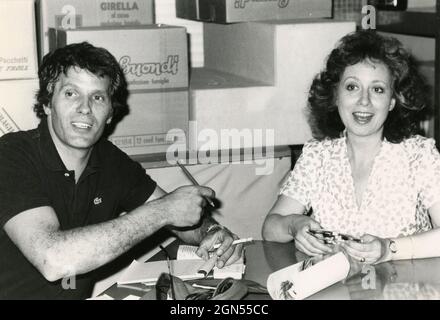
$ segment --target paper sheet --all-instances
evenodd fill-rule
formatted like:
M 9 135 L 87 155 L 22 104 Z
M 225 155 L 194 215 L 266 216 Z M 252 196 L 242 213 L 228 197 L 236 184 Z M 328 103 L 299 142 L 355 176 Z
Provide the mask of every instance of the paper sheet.
M 343 253 L 341 252 L 334 255 L 306 268 L 303 261 L 270 274 L 267 281 L 267 288 L 272 299 L 279 300 L 302 300 L 346 278 L 349 273 L 350 267 L 350 263 Z
M 177 250 L 177 255 L 176 259 L 179 260 L 186 260 L 197 259 L 201 259 L 196 253 L 198 247 L 197 246 L 187 245 L 179 245 L 178 252 Z
M 171 266 L 172 274 L 184 280 L 200 279 L 205 277 L 211 270 L 214 279 L 224 279 L 230 277 L 237 279 L 241 279 L 245 271 L 245 266 L 243 257 L 231 265 L 220 268 L 214 266 L 216 261 L 215 257 L 207 261 L 205 261 L 196 254 L 197 246 L 184 245 L 180 245 L 177 254 L 177 260 L 170 260 Z M 142 283 L 151 285 L 155 283 L 162 272 L 168 272 L 167 260 L 148 262 L 144 263 L 134 260 L 131 264 L 121 275 L 117 283 L 122 284 Z M 200 272 L 202 270 L 205 272 Z
M 121 276 L 117 283 L 119 284 L 142 283 L 155 283 L 161 274 L 168 271 L 167 261 L 166 260 L 143 263 L 134 260 Z M 199 279 L 204 277 L 202 273 L 197 273 L 204 263 L 204 260 L 170 260 L 171 266 L 172 274 L 184 280 Z
M 244 258 L 242 257 L 231 265 L 221 268 L 215 267 L 208 269 L 213 271 L 213 275 L 214 279 L 224 279 L 230 277 L 237 279 L 242 279 L 242 277 L 245 272 L 245 267 Z M 180 245 L 177 252 L 177 260 L 188 260 L 202 259 L 196 253 L 198 247 L 190 245 Z M 210 263 L 209 263 L 205 266 L 210 266 Z

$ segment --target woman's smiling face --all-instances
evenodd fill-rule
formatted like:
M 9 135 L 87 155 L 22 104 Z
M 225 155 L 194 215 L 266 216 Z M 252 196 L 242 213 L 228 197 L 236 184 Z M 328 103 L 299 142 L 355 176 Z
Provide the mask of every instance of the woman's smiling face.
M 381 62 L 374 62 L 370 60 L 365 60 L 356 64 L 346 67 L 339 83 L 337 90 L 336 104 L 342 121 L 349 135 L 364 136 L 379 135 L 382 139 L 384 123 L 387 118 L 388 114 L 395 106 L 395 100 L 393 97 L 393 79 L 387 66 Z

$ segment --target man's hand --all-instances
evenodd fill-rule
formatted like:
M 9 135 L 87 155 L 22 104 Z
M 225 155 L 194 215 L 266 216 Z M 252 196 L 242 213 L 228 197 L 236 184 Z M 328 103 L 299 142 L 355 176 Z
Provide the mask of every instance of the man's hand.
M 229 265 L 233 263 L 241 257 L 243 250 L 243 244 L 232 245 L 232 242 L 238 238 L 238 236 L 232 233 L 228 229 L 221 227 L 207 233 L 207 234 L 202 240 L 196 253 L 201 257 L 206 260 L 209 258 L 209 251 L 212 251 L 215 244 L 220 244 L 220 246 L 215 252 L 218 258 L 216 265 L 220 268 Z
M 293 220 L 294 219 L 289 227 L 289 231 L 293 237 L 295 241 L 295 247 L 299 250 L 305 253 L 310 256 L 314 256 L 326 254 L 333 252 L 332 248 L 324 243 L 308 232 L 311 229 L 315 230 L 322 229 L 321 225 L 316 221 L 308 216 L 302 215 L 292 215 Z
M 203 213 L 203 209 L 206 204 L 205 197 L 214 197 L 214 191 L 208 187 L 196 186 L 183 186 L 164 196 L 156 200 L 150 202 L 147 204 L 157 206 L 162 213 L 163 213 L 166 224 L 176 227 L 188 227 L 198 224 Z

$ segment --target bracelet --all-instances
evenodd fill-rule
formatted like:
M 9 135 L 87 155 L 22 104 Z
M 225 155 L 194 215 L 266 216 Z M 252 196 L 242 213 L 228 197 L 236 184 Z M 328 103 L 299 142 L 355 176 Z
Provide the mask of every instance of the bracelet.
M 213 230 L 217 230 L 215 229 L 221 230 L 225 229 L 222 225 L 218 224 L 213 224 L 211 225 L 207 228 L 206 233 L 208 233 L 212 231 Z

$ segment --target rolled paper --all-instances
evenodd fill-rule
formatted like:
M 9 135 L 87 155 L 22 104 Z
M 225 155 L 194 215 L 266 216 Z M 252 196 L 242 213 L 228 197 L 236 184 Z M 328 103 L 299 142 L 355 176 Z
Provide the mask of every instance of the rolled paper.
M 350 263 L 344 253 L 340 252 L 304 269 L 304 263 L 303 261 L 277 271 L 269 275 L 267 282 L 267 288 L 272 299 L 277 300 L 302 300 L 344 279 L 348 276 L 350 269 Z

